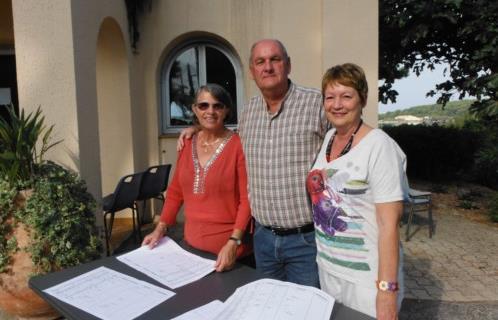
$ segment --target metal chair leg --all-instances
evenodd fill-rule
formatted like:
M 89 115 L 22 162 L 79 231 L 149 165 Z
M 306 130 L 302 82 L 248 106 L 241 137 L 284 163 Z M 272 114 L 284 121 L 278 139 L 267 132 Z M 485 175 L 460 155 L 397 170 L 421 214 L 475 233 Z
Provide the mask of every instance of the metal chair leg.
M 135 220 L 133 220 L 133 228 L 134 232 L 136 231 L 136 237 L 138 237 L 138 241 L 136 242 L 140 243 L 142 240 L 141 227 L 142 225 L 140 217 L 138 210 L 138 207 L 135 202 L 132 209 L 133 213 L 133 216 L 136 216 L 136 230 L 135 229 Z
M 104 232 L 105 236 L 106 252 L 106 256 L 110 256 L 110 241 L 108 232 L 107 221 L 107 217 L 108 213 L 106 211 L 104 214 Z
M 115 213 L 113 212 L 106 212 L 104 215 L 104 228 L 106 244 L 106 255 L 109 256 L 111 255 L 111 240 L 112 232 L 114 217 Z M 107 222 L 107 215 L 109 215 L 110 213 L 110 217 L 109 224 Z
M 410 238 L 410 227 L 412 222 L 414 211 L 414 206 L 415 205 L 411 204 L 410 210 L 408 218 L 406 230 L 405 241 L 408 242 Z
M 432 237 L 434 230 L 434 226 L 432 210 L 432 202 L 430 199 L 428 206 L 429 206 L 428 208 L 429 226 L 429 238 L 433 238 Z

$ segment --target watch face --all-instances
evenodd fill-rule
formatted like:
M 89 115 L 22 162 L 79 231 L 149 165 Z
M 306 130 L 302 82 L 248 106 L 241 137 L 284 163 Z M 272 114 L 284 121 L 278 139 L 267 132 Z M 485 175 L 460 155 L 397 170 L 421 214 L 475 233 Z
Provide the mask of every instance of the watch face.
M 241 245 L 241 240 L 234 237 L 230 237 L 229 239 L 235 241 L 237 245 L 237 246 Z
M 379 281 L 378 282 L 378 289 L 382 291 L 387 291 L 394 292 L 398 290 L 398 284 L 397 282 Z
M 385 281 L 380 281 L 379 284 L 379 289 L 383 291 L 387 291 L 389 288 L 388 283 Z

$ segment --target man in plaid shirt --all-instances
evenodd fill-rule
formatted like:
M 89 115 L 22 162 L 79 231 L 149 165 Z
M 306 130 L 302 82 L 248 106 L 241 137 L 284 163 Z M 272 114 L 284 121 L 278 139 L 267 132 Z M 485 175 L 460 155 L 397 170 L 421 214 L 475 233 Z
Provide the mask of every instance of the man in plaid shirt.
M 274 278 L 295 283 L 319 287 L 318 272 L 316 262 L 316 249 L 312 213 L 305 186 L 305 181 L 328 128 L 328 124 L 322 105 L 322 97 L 320 91 L 299 86 L 290 81 L 291 62 L 286 50 L 280 41 L 273 39 L 265 39 L 257 42 L 252 46 L 249 64 L 252 77 L 262 94 L 251 98 L 244 108 L 239 123 L 239 130 L 243 145 L 247 166 L 249 186 L 249 195 L 252 214 L 255 219 L 254 248 L 257 269 Z M 183 137 L 189 138 L 193 131 L 188 129 L 183 131 L 179 139 L 179 146 L 181 149 Z
M 316 262 L 316 249 L 312 213 L 305 186 L 305 179 L 324 138 L 328 126 L 322 105 L 322 96 L 318 90 L 301 87 L 293 83 L 288 77 L 291 70 L 291 63 L 284 46 L 280 41 L 271 39 L 257 41 L 251 48 L 250 65 L 250 72 L 261 93 L 250 100 L 243 110 L 239 123 L 239 129 L 243 144 L 247 165 L 251 210 L 256 222 L 254 237 L 254 249 L 257 269 L 272 277 L 300 284 L 319 286 L 318 274 Z

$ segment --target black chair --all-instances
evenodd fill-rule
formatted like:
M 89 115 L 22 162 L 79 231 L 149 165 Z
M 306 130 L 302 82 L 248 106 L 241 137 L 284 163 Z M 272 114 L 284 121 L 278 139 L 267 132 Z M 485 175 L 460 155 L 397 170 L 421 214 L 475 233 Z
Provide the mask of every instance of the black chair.
M 104 222 L 104 227 L 107 249 L 107 256 L 109 256 L 111 251 L 110 248 L 110 243 L 115 213 L 128 208 L 132 210 L 133 233 L 136 238 L 138 234 L 138 241 L 141 241 L 141 234 L 138 213 L 137 214 L 136 200 L 139 194 L 143 173 L 135 173 L 137 174 L 132 174 L 122 177 L 116 187 L 114 193 L 108 195 L 103 198 Z M 110 220 L 108 226 L 107 217 L 110 214 Z
M 147 200 L 152 199 L 157 199 L 161 200 L 164 205 L 164 193 L 167 188 L 171 166 L 171 164 L 164 165 L 160 165 L 149 167 L 143 174 L 140 191 L 136 201 L 142 201 L 142 213 L 145 214 Z

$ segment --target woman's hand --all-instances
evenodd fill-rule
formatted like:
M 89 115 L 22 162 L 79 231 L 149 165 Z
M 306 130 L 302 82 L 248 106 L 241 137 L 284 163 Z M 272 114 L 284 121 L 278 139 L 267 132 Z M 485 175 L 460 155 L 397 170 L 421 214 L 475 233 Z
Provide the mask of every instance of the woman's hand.
M 148 245 L 150 249 L 152 249 L 157 246 L 157 245 L 162 238 L 163 238 L 165 229 L 165 225 L 163 223 L 159 223 L 156 227 L 153 232 L 144 237 L 144 239 L 141 245 L 144 246 L 144 245 Z
M 198 130 L 196 127 L 190 127 L 183 129 L 180 133 L 180 135 L 177 141 L 177 151 L 181 151 L 183 149 L 184 145 L 184 139 L 191 139 L 192 137 Z
M 237 245 L 235 241 L 229 240 L 222 248 L 219 253 L 217 259 L 215 266 L 216 271 L 219 272 L 231 270 L 234 266 L 236 261 L 236 257 Z
M 376 301 L 376 307 L 377 319 L 382 320 L 389 320 L 398 319 L 397 310 L 397 294 L 393 292 L 385 292 L 379 290 L 377 294 Z

